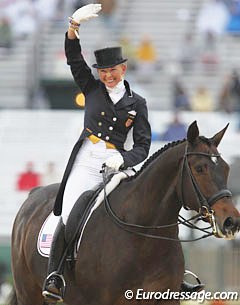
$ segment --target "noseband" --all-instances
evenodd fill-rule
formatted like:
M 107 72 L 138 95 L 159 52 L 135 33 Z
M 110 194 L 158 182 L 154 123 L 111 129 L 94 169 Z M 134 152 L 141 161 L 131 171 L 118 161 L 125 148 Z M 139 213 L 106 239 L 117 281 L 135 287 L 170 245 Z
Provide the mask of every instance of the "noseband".
M 203 218 L 209 218 L 211 224 L 213 228 L 213 232 L 214 236 L 217 233 L 215 217 L 214 216 L 214 212 L 212 208 L 213 204 L 219 200 L 226 197 L 232 197 L 232 194 L 230 190 L 226 189 L 222 189 L 208 198 L 205 197 L 201 191 L 188 163 L 188 156 L 193 155 L 206 156 L 204 157 L 210 158 L 214 158 L 212 157 L 219 158 L 221 154 L 211 154 L 200 152 L 189 152 L 187 151 L 188 147 L 188 145 L 186 145 L 185 152 L 183 159 L 180 179 L 181 183 L 181 201 L 182 205 L 185 209 L 190 210 L 190 207 L 185 203 L 184 199 L 184 195 L 183 188 L 184 190 L 183 181 L 184 183 L 183 175 L 185 168 L 187 172 L 187 173 L 190 178 L 193 189 L 196 196 L 199 207 L 199 215 L 200 213 Z

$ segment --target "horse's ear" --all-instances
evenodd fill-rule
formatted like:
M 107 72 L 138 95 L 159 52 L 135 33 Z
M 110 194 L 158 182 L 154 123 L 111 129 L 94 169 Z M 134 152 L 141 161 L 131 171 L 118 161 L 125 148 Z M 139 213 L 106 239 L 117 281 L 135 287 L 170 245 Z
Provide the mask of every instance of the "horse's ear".
M 221 141 L 229 125 L 229 122 L 225 127 L 225 128 L 221 130 L 221 131 L 216 134 L 210 139 L 213 144 L 217 147 Z
M 199 135 L 199 130 L 197 125 L 197 121 L 194 121 L 189 127 L 187 133 L 187 139 L 189 143 L 193 144 L 196 139 Z

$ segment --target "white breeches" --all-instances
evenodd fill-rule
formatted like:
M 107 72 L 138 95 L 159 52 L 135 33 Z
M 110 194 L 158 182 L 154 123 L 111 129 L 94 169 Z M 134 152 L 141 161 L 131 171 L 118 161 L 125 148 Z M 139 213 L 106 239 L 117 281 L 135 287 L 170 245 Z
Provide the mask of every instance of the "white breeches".
M 83 143 L 79 151 L 72 169 L 67 181 L 63 197 L 62 215 L 63 223 L 66 224 L 69 214 L 75 203 L 81 194 L 85 191 L 93 189 L 97 185 L 102 182 L 102 175 L 100 172 L 102 165 L 106 160 L 108 158 L 116 154 L 120 154 L 116 149 L 112 149 L 106 148 L 106 143 L 102 140 L 95 144 L 93 144 L 87 137 Z

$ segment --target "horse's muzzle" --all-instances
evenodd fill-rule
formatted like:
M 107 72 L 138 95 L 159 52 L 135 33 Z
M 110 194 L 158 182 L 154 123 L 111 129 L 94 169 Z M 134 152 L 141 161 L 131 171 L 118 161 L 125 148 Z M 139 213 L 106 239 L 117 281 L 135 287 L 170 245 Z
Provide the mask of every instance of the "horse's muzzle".
M 227 217 L 224 222 L 223 225 L 223 232 L 224 238 L 228 239 L 232 239 L 235 238 L 235 234 L 239 232 L 240 230 L 240 217 Z

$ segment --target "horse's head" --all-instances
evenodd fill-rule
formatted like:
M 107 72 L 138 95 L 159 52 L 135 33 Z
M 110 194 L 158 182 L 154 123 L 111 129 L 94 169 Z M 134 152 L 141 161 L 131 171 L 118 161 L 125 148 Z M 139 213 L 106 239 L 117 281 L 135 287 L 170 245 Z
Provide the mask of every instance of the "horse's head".
M 229 166 L 222 158 L 217 149 L 218 146 L 228 126 L 228 124 L 226 127 L 211 138 L 206 138 L 199 135 L 199 130 L 196 121 L 189 126 L 187 134 L 187 143 L 184 156 L 181 177 L 181 195 L 183 203 L 186 207 L 200 212 L 204 220 L 210 222 L 213 228 L 213 232 L 216 237 L 220 237 L 228 239 L 233 239 L 235 235 L 240 229 L 240 215 L 238 211 L 234 206 L 231 193 L 227 188 L 227 182 L 229 170 Z

